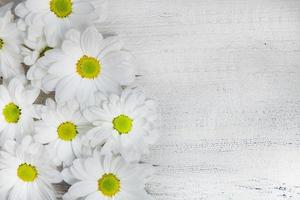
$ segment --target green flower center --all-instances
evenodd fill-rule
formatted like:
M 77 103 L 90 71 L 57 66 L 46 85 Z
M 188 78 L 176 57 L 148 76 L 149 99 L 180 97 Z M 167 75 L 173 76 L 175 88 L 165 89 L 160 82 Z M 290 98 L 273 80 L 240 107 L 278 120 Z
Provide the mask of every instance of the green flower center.
M 113 122 L 113 128 L 119 132 L 119 134 L 128 134 L 132 129 L 133 124 L 133 120 L 127 116 L 125 115 L 119 115 L 118 117 L 114 118 L 112 124 Z
M 77 67 L 76 69 L 78 74 L 83 78 L 89 79 L 93 79 L 97 77 L 100 74 L 101 70 L 101 65 L 99 61 L 95 58 L 93 57 L 89 57 L 85 55 L 86 56 L 81 57 L 78 61 L 76 65 Z
M 36 167 L 33 166 L 29 164 L 25 163 L 24 163 L 20 165 L 19 166 L 17 170 L 17 175 L 22 181 L 27 182 L 32 182 L 37 178 L 38 174 Z
M 18 106 L 13 103 L 10 103 L 8 104 L 4 107 L 3 112 L 2 112 L 5 119 L 8 123 L 17 123 L 19 121 L 21 114 L 21 110 Z
M 52 47 L 47 46 L 43 49 L 42 49 L 39 55 L 40 58 L 44 56 L 47 51 L 53 49 Z
M 60 139 L 64 141 L 72 141 L 76 136 L 78 132 L 77 131 L 77 126 L 70 122 L 65 122 L 61 124 L 60 124 L 57 129 L 57 131 L 59 139 Z
M 0 48 L 1 50 L 4 46 L 4 41 L 1 37 L 0 39 Z
M 111 197 L 115 196 L 120 190 L 120 181 L 114 174 L 110 173 L 106 174 L 104 174 L 98 181 L 98 190 L 101 191 L 104 196 Z
M 68 17 L 72 12 L 72 1 L 70 0 L 51 0 L 50 3 L 50 9 L 57 17 L 62 18 Z

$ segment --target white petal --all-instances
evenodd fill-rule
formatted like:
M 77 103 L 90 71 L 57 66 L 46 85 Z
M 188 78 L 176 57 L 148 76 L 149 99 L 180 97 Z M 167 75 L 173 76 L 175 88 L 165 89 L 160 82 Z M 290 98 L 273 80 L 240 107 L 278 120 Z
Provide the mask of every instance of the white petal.
M 56 86 L 57 86 L 57 84 L 61 78 L 59 76 L 48 74 L 50 75 L 45 76 L 42 80 L 42 87 L 46 89 L 48 91 L 54 91 Z
M 0 85 L 0 100 L 5 102 L 9 102 L 11 100 L 10 97 L 10 96 L 6 88 L 2 85 Z
M 81 46 L 85 54 L 91 56 L 96 57 L 99 53 L 100 47 L 99 49 L 99 44 L 103 39 L 102 35 L 101 35 L 95 27 L 90 27 L 84 31 L 81 38 Z
M 24 97 L 22 98 L 26 97 L 26 101 L 29 103 L 34 103 L 35 99 L 36 100 L 40 93 L 40 90 L 36 88 L 28 88 L 24 93 Z
M 100 173 L 101 175 L 102 170 L 100 168 L 97 164 L 96 162 L 95 164 L 95 159 L 93 158 L 87 158 L 84 163 L 85 169 L 87 169 L 87 173 L 89 173 L 91 177 L 95 177 L 99 176 Z
M 42 178 L 51 183 L 60 183 L 62 180 L 61 174 L 55 169 L 48 166 L 44 167 L 40 167 L 39 169 L 39 173 Z
M 84 160 L 82 159 L 78 159 L 74 160 L 72 167 L 71 166 L 70 171 L 76 179 L 83 180 L 97 180 L 97 177 L 90 177 L 90 176 L 86 171 L 85 167 L 84 166 Z
M 56 101 L 61 102 L 65 102 L 69 100 L 70 100 L 75 97 L 77 89 L 79 82 L 77 78 L 73 75 L 71 76 L 69 76 L 63 79 L 57 84 L 56 93 L 55 97 Z
M 79 14 L 86 14 L 90 13 L 94 11 L 94 7 L 89 3 L 85 2 L 79 2 L 75 4 L 74 3 L 73 9 L 74 13 Z
M 45 181 L 41 179 L 37 179 L 37 183 L 36 186 L 38 187 L 38 191 L 35 192 L 37 192 L 41 195 L 38 196 L 41 196 L 43 200 L 45 199 L 50 200 L 56 200 L 56 193 L 52 185 Z
M 49 68 L 48 73 L 54 75 L 61 76 L 61 77 L 70 75 L 70 74 L 74 73 L 74 69 L 72 65 L 70 65 L 70 63 L 66 60 L 62 60 L 64 61 L 57 62 L 50 65 Z
M 65 168 L 61 173 L 63 180 L 67 183 L 71 185 L 77 182 L 79 180 L 75 178 L 70 171 L 70 170 L 69 168 Z
M 20 200 L 24 199 L 24 200 L 29 200 L 26 198 L 27 196 L 26 191 L 27 193 L 27 187 L 25 186 L 28 186 L 20 181 L 17 181 L 16 183 L 10 192 L 8 198 L 8 200 Z M 25 199 L 23 198 L 25 197 Z
M 97 90 L 94 83 L 92 81 L 88 80 L 81 79 L 80 84 L 79 82 L 76 94 L 76 98 L 81 104 L 81 102 L 85 102 L 89 100 L 88 99 L 92 98 L 93 95 L 96 90 Z
M 15 14 L 18 16 L 22 18 L 26 16 L 29 12 L 24 3 L 25 2 L 22 2 L 18 4 L 15 9 Z
M 84 199 L 86 200 L 103 200 L 102 195 L 99 195 L 101 194 L 97 191 L 98 192 L 95 192 L 89 195 Z
M 65 55 L 70 57 L 70 58 L 79 60 L 82 55 L 83 57 L 83 53 L 79 45 L 79 44 L 76 43 L 80 41 L 65 40 L 62 45 L 62 49 Z
M 17 179 L 16 176 L 16 172 L 14 170 L 10 169 L 4 169 L 0 170 L 0 194 L 2 191 L 6 191 L 12 188 L 15 183 Z
M 75 43 L 78 43 L 80 40 L 80 33 L 79 31 L 75 29 L 72 29 L 70 30 L 66 33 L 65 38 L 70 40 Z
M 77 198 L 86 196 L 96 191 L 97 191 L 97 182 L 83 181 L 73 184 L 69 189 L 68 192 L 71 197 L 75 199 Z
M 62 161 L 68 163 L 72 161 L 74 158 L 75 160 L 75 156 L 72 149 L 71 142 L 67 142 L 61 141 L 58 146 L 57 153 L 58 158 Z
M 113 80 L 109 77 L 102 75 L 102 77 L 98 79 L 96 79 L 96 83 L 97 89 L 101 91 L 105 91 L 111 93 L 116 93 L 116 94 L 120 93 L 121 89 L 121 85 L 117 82 Z
M 119 39 L 118 37 L 109 37 L 101 41 L 101 43 L 99 44 L 101 51 L 99 55 L 98 55 L 100 59 L 104 57 L 107 54 L 111 52 L 120 50 L 122 48 L 123 44 Z
M 51 142 L 55 140 L 56 138 L 57 140 L 57 135 L 55 133 L 55 129 L 51 128 L 49 129 L 51 130 L 44 130 L 42 133 L 41 131 L 39 132 L 35 135 L 34 134 L 34 139 L 38 142 L 44 144 L 50 143 Z

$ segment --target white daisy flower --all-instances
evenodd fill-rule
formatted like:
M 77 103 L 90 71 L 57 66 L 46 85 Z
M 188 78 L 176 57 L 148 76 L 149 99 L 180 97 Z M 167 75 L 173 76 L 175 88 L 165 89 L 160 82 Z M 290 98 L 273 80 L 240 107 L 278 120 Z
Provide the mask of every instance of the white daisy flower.
M 15 200 L 39 200 L 43 199 L 52 200 L 56 199 L 56 194 L 52 185 L 52 183 L 58 183 L 62 181 L 59 173 L 56 169 L 49 161 L 47 157 L 43 146 L 33 142 L 32 136 L 26 136 L 20 144 L 12 140 L 6 142 L 3 149 L 0 152 L 0 199 Z
M 3 76 L 5 78 L 10 78 L 18 74 L 21 74 L 25 72 L 21 63 L 22 62 L 22 58 L 20 54 L 20 50 L 22 43 L 23 33 L 18 30 L 16 24 L 14 20 L 14 17 L 10 10 L 7 11 L 7 6 L 5 7 L 0 9 L 0 76 Z
M 3 85 L 0 85 L 0 108 L 1 112 L 0 119 L 0 147 L 7 139 L 15 139 L 19 140 L 25 135 L 30 133 L 33 129 L 33 118 L 37 117 L 33 103 L 37 98 L 39 94 L 39 90 L 28 85 L 24 83 L 22 79 L 18 77 L 13 79 L 7 84 L 5 81 Z
M 30 26 L 27 31 L 27 36 L 24 42 L 24 45 L 21 50 L 24 57 L 24 63 L 29 66 L 30 66 L 27 72 L 27 79 L 30 80 L 31 84 L 35 87 L 39 88 L 40 89 L 45 93 L 49 93 L 49 91 L 45 90 L 46 89 L 42 87 L 42 79 L 46 74 L 48 69 L 44 66 L 46 66 L 50 64 L 49 62 L 44 56 L 47 51 L 52 49 L 55 47 L 51 47 L 47 42 L 44 34 L 39 27 L 34 26 Z
M 24 40 L 24 47 L 22 47 L 21 52 L 24 56 L 24 63 L 29 66 L 30 66 L 35 64 L 39 58 L 43 57 L 46 51 L 53 48 L 54 47 L 50 47 L 46 40 L 45 36 L 40 27 L 36 26 L 32 26 L 27 29 L 27 35 L 25 39 Z
M 80 157 L 91 153 L 88 148 L 82 149 L 85 147 L 82 143 L 84 139 L 83 137 L 86 132 L 91 128 L 91 124 L 82 116 L 79 106 L 76 102 L 70 102 L 66 105 L 62 105 L 56 104 L 52 99 L 47 99 L 45 108 L 40 115 L 42 120 L 35 122 L 35 133 L 34 139 L 38 142 L 42 144 L 47 144 L 47 150 L 49 150 L 50 159 L 52 159 L 56 165 L 64 164 L 65 165 L 69 165 L 76 157 Z
M 147 200 L 152 199 L 145 190 L 145 184 L 153 171 L 151 166 L 139 164 L 128 164 L 120 157 L 112 157 L 108 156 L 106 157 L 100 156 L 98 152 L 95 152 L 93 156 L 85 159 L 76 159 L 71 167 L 63 170 L 62 175 L 65 181 L 71 185 L 67 193 L 63 197 L 64 200 L 137 200 Z
M 107 101 L 100 105 L 91 106 L 84 111 L 84 116 L 96 126 L 87 133 L 87 137 L 91 140 L 91 146 L 101 145 L 105 144 L 102 151 L 112 150 L 114 154 L 119 153 L 128 161 L 139 161 L 142 154 L 147 154 L 149 150 L 149 145 L 154 144 L 157 138 L 156 109 L 153 101 L 146 98 L 142 90 L 126 88 L 121 95 L 112 94 Z
M 111 37 L 104 39 L 95 27 L 90 27 L 82 33 L 74 29 L 70 31 L 66 34 L 66 38 L 63 42 L 61 48 L 56 48 L 47 52 L 45 56 L 49 63 L 47 75 L 44 77 L 42 87 L 49 91 L 55 91 L 55 98 L 57 102 L 65 102 L 74 98 L 81 103 L 87 101 L 98 90 L 105 92 L 116 92 L 120 91 L 122 85 L 128 85 L 134 80 L 135 76 L 134 68 L 131 62 L 132 57 L 128 52 L 121 50 L 122 45 L 118 39 L 114 37 Z
M 26 0 L 18 4 L 15 10 L 16 15 L 23 19 L 25 23 L 29 26 L 36 25 L 43 27 L 43 30 L 46 36 L 47 41 L 51 46 L 55 46 L 60 43 L 64 36 L 67 30 L 71 28 L 82 28 L 104 20 L 105 16 L 105 11 L 104 9 L 105 1 L 103 0 L 40 0 Z

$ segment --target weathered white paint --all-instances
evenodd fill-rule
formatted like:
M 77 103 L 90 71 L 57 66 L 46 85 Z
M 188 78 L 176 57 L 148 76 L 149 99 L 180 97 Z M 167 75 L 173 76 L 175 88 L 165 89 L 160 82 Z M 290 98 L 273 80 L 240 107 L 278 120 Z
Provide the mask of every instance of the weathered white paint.
M 300 199 L 300 48 L 300 0 L 295 0 L 110 0 L 110 14 L 107 24 L 98 27 L 106 34 L 120 34 L 127 48 L 137 57 L 140 71 L 143 75 L 138 82 L 152 96 L 158 100 L 161 113 L 161 140 L 153 147 L 151 155 L 143 159 L 158 166 L 153 180 L 148 186 L 149 192 L 158 200 L 263 200 Z
M 300 199 L 300 39 L 300 0 L 109 0 L 109 15 L 108 22 L 98 28 L 108 35 L 119 34 L 128 49 L 136 56 L 139 71 L 143 76 L 137 81 L 149 95 L 157 99 L 161 113 L 161 139 L 152 149 L 151 154 L 143 160 L 157 165 L 157 171 L 147 188 L 156 200 L 281 200 L 285 199 L 296 200 Z

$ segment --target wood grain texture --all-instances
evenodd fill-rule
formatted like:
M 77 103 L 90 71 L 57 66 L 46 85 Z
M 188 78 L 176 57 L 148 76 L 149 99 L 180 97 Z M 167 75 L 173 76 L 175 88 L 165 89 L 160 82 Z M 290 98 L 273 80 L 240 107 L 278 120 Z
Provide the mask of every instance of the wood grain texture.
M 300 49 L 300 0 L 294 0 L 128 0 L 109 0 L 109 20 L 98 28 L 107 35 L 118 34 L 122 38 L 127 49 L 131 50 L 137 59 L 140 76 L 137 84 L 141 85 L 149 95 L 155 98 L 158 102 L 161 113 L 161 139 L 153 147 L 150 155 L 143 158 L 144 161 L 156 165 L 157 170 L 152 180 L 147 186 L 147 190 L 157 200 L 300 200 Z

